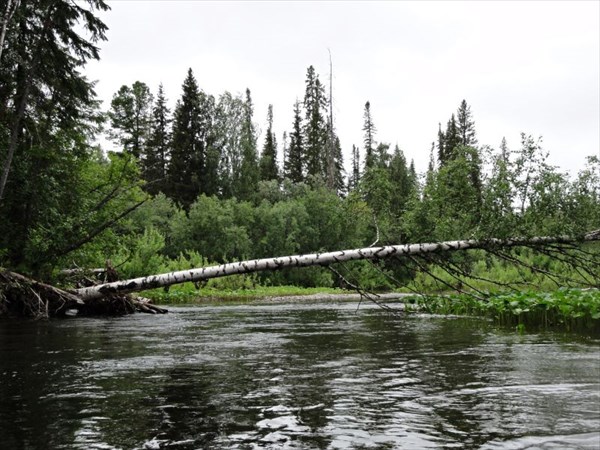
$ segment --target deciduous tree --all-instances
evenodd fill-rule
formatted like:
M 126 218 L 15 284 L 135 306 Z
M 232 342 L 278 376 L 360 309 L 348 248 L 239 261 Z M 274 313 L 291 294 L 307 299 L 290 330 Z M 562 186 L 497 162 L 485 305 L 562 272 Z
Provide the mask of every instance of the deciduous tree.
M 123 150 L 130 153 L 138 158 L 144 154 L 146 149 L 146 145 L 152 131 L 152 113 L 153 97 L 148 86 L 144 82 L 136 81 L 131 86 L 123 85 L 113 97 L 108 115 L 110 119 L 111 128 L 108 134 L 119 147 L 119 150 Z

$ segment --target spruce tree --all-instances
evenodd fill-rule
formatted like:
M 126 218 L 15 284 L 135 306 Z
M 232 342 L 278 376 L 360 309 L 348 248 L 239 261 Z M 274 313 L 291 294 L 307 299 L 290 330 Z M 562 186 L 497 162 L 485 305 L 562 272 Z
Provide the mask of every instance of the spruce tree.
M 277 163 L 277 145 L 275 136 L 273 132 L 273 107 L 270 103 L 268 107 L 267 120 L 267 129 L 260 161 L 260 179 L 264 181 L 275 180 L 279 180 L 279 173 Z
M 152 122 L 150 135 L 144 152 L 142 156 L 142 174 L 144 179 L 147 183 L 145 190 L 151 194 L 155 194 L 166 191 L 167 171 L 167 166 L 170 156 L 170 133 L 169 128 L 171 121 L 170 112 L 167 106 L 162 83 L 160 83 L 158 91 L 156 101 L 153 108 L 152 115 Z
M 427 173 L 434 173 L 435 171 L 435 158 L 434 156 L 435 144 L 436 143 L 432 142 L 430 152 Z
M 320 177 L 326 180 L 326 166 L 323 162 L 326 160 L 327 132 L 327 126 L 325 121 L 326 113 L 326 100 L 324 88 L 315 72 L 314 67 L 310 66 L 307 71 L 306 88 L 304 102 L 305 115 L 304 134 L 306 173 L 307 177 Z
M 289 156 L 289 150 L 288 135 L 286 131 L 283 131 L 282 138 L 282 156 L 283 154 L 282 164 L 280 172 L 281 174 L 281 178 L 286 178 L 285 169 L 286 161 L 288 160 Z
M 200 193 L 200 178 L 204 168 L 204 143 L 200 138 L 202 125 L 200 101 L 200 91 L 196 80 L 190 67 L 182 86 L 182 96 L 175 108 L 172 132 L 172 145 L 171 158 L 168 170 L 168 195 L 187 209 Z
M 330 190 L 334 191 L 340 195 L 342 195 L 346 189 L 344 181 L 344 176 L 343 157 L 339 138 L 336 134 L 331 125 L 331 117 L 327 124 L 327 129 L 326 146 L 324 154 L 323 165 L 325 172 L 326 185 Z
M 333 166 L 333 174 L 332 187 L 339 195 L 343 195 L 346 191 L 346 187 L 344 183 L 345 173 L 343 161 L 343 157 L 340 140 L 338 136 L 334 136 L 335 141 L 333 147 L 333 156 L 332 160 Z
M 470 109 L 465 100 L 463 99 L 458 109 L 457 116 L 457 125 L 458 129 L 459 143 L 466 146 L 475 147 L 477 144 L 475 126 Z
M 418 187 L 418 177 L 415 166 L 414 159 L 411 159 L 410 165 L 409 168 L 409 176 L 411 185 L 414 187 L 415 193 Z
M 253 106 L 250 89 L 246 89 L 242 122 L 240 145 L 241 149 L 241 159 L 240 176 L 238 180 L 238 185 L 234 187 L 234 195 L 240 200 L 253 200 L 257 191 L 258 182 L 260 177 L 256 144 L 256 131 L 253 122 Z
M 294 105 L 294 118 L 291 132 L 289 136 L 289 146 L 287 154 L 287 157 L 284 162 L 284 176 L 296 184 L 304 181 L 304 146 L 302 130 L 302 121 L 301 117 L 300 104 L 297 99 Z
M 438 155 L 438 162 L 442 165 L 446 162 L 447 158 L 446 151 L 445 137 L 444 132 L 443 132 L 441 127 L 441 123 L 438 123 L 438 139 L 437 143 Z
M 504 163 L 508 163 L 509 159 L 509 156 L 510 152 L 508 148 L 506 139 L 507 138 L 503 137 L 500 145 L 501 157 L 502 161 L 504 161 Z
M 351 175 L 349 179 L 349 191 L 353 190 L 357 188 L 359 184 L 361 174 L 360 171 L 360 151 L 358 146 L 354 145 L 352 147 L 352 171 Z
M 466 159 L 470 162 L 470 180 L 477 197 L 476 202 L 477 208 L 476 217 L 479 217 L 479 212 L 482 202 L 482 190 L 481 159 L 477 145 L 475 126 L 469 106 L 463 98 L 457 112 L 457 124 L 458 144 L 470 150 L 463 149 L 466 155 Z
M 4 193 L 15 157 L 27 162 L 29 153 L 42 138 L 42 115 L 53 122 L 49 129 L 54 133 L 79 125 L 81 130 L 92 133 L 95 126 L 92 121 L 97 103 L 95 99 L 94 86 L 82 73 L 82 69 L 89 60 L 99 59 L 99 42 L 105 40 L 107 27 L 99 17 L 98 13 L 110 9 L 105 0 L 89 0 L 77 2 L 58 0 L 51 2 L 38 0 L 16 2 L 9 15 L 5 16 L 4 40 L 2 44 L 0 67 L 0 145 L 2 149 L 2 167 L 0 171 L 0 204 L 10 197 Z M 8 12 L 8 3 L 3 1 L 2 13 Z M 21 207 L 30 212 L 31 208 L 21 202 Z M 22 234 L 27 234 L 27 230 L 21 229 Z
M 401 149 L 396 145 L 389 164 L 390 180 L 393 186 L 391 205 L 395 214 L 399 217 L 405 210 L 406 212 L 408 202 L 412 195 L 415 187 L 410 173 L 406 163 L 406 159 Z
M 365 102 L 363 118 L 364 119 L 363 128 L 364 135 L 365 155 L 365 166 L 367 169 L 373 166 L 376 158 L 374 148 L 375 143 L 374 138 L 376 131 L 376 129 L 373 123 L 371 112 L 371 106 L 369 101 Z
M 460 137 L 454 113 L 451 117 L 448 122 L 446 131 L 444 135 L 444 158 L 443 162 L 444 164 L 451 160 L 455 158 L 455 151 L 456 147 L 460 144 Z M 443 165 L 441 160 L 440 162 L 442 166 Z

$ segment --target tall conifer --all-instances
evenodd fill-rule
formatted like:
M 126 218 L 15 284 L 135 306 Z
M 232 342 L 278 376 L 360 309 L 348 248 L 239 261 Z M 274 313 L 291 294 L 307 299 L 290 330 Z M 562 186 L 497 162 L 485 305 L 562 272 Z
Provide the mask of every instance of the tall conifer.
M 327 126 L 325 121 L 326 113 L 326 100 L 324 88 L 319 79 L 312 65 L 307 70 L 305 98 L 304 99 L 305 116 L 304 133 L 305 154 L 306 172 L 307 176 L 326 178 L 326 166 L 324 162 L 326 159 L 327 133 Z
M 200 109 L 200 91 L 196 80 L 190 67 L 182 86 L 183 93 L 175 108 L 172 135 L 172 150 L 168 173 L 169 195 L 176 201 L 180 203 L 185 207 L 189 207 L 200 193 L 200 178 L 204 168 L 204 142 L 200 139 L 202 124 Z
M 373 166 L 375 162 L 375 143 L 374 138 L 376 131 L 376 129 L 373 123 L 371 112 L 371 106 L 369 101 L 365 102 L 363 118 L 364 119 L 363 126 L 364 137 L 365 153 L 365 167 L 369 168 Z
M 405 211 L 406 211 L 408 202 L 412 195 L 415 187 L 406 163 L 406 159 L 401 149 L 396 145 L 389 164 L 390 180 L 393 186 L 391 204 L 394 211 L 398 216 Z
M 287 155 L 287 157 L 284 162 L 284 176 L 293 182 L 298 183 L 304 181 L 304 146 L 302 130 L 302 123 L 300 105 L 299 101 L 297 99 L 294 105 L 294 118 L 291 132 L 289 135 L 289 145 Z
M 250 89 L 246 89 L 243 113 L 241 135 L 240 143 L 241 151 L 241 164 L 239 182 L 234 191 L 234 195 L 241 200 L 249 200 L 254 199 L 260 175 L 256 144 L 256 132 L 253 120 L 253 106 Z
M 358 146 L 354 145 L 352 147 L 352 171 L 351 175 L 349 179 L 349 190 L 353 190 L 357 188 L 359 183 L 361 174 L 360 173 L 360 151 Z
M 149 193 L 156 194 L 159 192 L 164 192 L 166 188 L 167 166 L 170 154 L 170 133 L 169 128 L 171 121 L 170 112 L 167 106 L 162 83 L 160 83 L 158 91 L 156 101 L 153 108 L 152 115 L 152 123 L 150 135 L 148 142 L 142 157 L 142 174 L 147 183 L 146 189 Z
M 453 113 L 449 121 L 448 120 L 446 131 L 444 135 L 444 160 L 440 162 L 441 166 L 450 160 L 454 159 L 455 155 L 455 148 L 461 143 L 460 138 L 458 127 L 456 121 L 455 115 Z
M 265 181 L 274 180 L 279 180 L 279 172 L 277 164 L 277 145 L 275 136 L 273 132 L 273 107 L 270 103 L 268 107 L 267 120 L 267 129 L 260 161 L 260 178 Z
M 474 120 L 473 122 L 470 107 L 463 98 L 457 112 L 457 124 L 459 140 L 459 143 L 466 146 L 475 147 L 477 143 Z
M 438 161 L 440 164 L 444 164 L 446 162 L 447 158 L 446 152 L 445 135 L 441 127 L 441 123 L 438 123 L 438 139 L 437 143 L 438 155 Z

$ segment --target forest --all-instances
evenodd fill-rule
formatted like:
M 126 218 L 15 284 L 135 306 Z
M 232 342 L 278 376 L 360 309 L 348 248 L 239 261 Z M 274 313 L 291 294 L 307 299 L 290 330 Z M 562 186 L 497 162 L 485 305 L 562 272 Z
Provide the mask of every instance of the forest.
M 551 165 L 541 139 L 523 132 L 518 143 L 509 145 L 505 139 L 495 147 L 478 143 L 475 116 L 466 100 L 457 101 L 457 110 L 433 127 L 428 168 L 416 168 L 399 147 L 377 139 L 377 109 L 366 100 L 363 112 L 363 143 L 342 143 L 336 132 L 327 84 L 311 65 L 304 74 L 305 89 L 290 107 L 294 119 L 281 137 L 273 131 L 273 108 L 255 112 L 250 86 L 244 93 L 204 92 L 191 67 L 182 77 L 181 90 L 172 111 L 162 86 L 149 86 L 142 80 L 124 84 L 104 108 L 98 100 L 93 85 L 82 73 L 87 61 L 100 59 L 99 46 L 108 31 L 96 12 L 109 9 L 105 0 L 8 1 L 2 15 L 0 42 L 0 266 L 46 281 L 56 281 L 63 269 L 104 267 L 108 262 L 124 278 L 254 258 L 320 252 L 377 245 L 451 240 L 565 235 L 578 236 L 600 227 L 600 160 L 591 154 L 581 172 L 572 176 Z M 367 289 L 388 290 L 403 284 L 430 291 L 467 288 L 462 275 L 471 275 L 477 289 L 498 289 L 506 284 L 547 286 L 536 280 L 541 271 L 560 273 L 577 287 L 597 286 L 598 280 L 573 268 L 569 261 L 525 250 L 518 254 L 474 252 L 452 256 L 444 269 L 439 267 L 440 260 L 355 262 L 344 265 L 344 275 L 319 267 L 291 269 L 211 281 L 211 285 L 222 289 L 259 286 L 347 287 L 348 280 Z M 104 135 L 119 150 L 110 152 L 100 144 Z M 343 161 L 344 147 L 352 157 Z

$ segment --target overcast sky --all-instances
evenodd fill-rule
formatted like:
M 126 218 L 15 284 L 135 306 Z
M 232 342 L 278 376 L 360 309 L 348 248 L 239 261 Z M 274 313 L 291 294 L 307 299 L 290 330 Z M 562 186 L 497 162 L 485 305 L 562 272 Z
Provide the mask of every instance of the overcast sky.
M 224 91 L 239 93 L 250 87 L 255 105 L 255 120 L 264 131 L 268 104 L 274 104 L 274 123 L 279 143 L 284 130 L 291 130 L 293 102 L 303 98 L 306 68 L 313 64 L 322 81 L 329 82 L 329 49 L 333 60 L 334 119 L 348 168 L 352 144 L 362 145 L 363 104 L 369 99 L 379 141 L 400 145 L 409 160 L 414 158 L 418 171 L 425 171 L 432 140 L 436 139 L 438 122 L 444 124 L 465 98 L 474 116 L 479 142 L 497 148 L 504 135 L 511 149 L 519 148 L 520 132 L 543 137 L 543 147 L 551 153 L 551 162 L 573 173 L 582 167 L 586 156 L 600 153 L 600 2 L 552 1 L 387 2 L 365 1 L 239 2 L 110 0 L 111 11 L 101 15 L 109 27 L 108 42 L 102 44 L 101 61 L 87 66 L 88 77 L 99 81 L 96 89 L 106 108 L 119 86 L 143 80 L 154 92 L 162 81 L 172 107 L 181 94 L 181 85 L 188 68 L 192 68 L 201 88 L 216 97 Z M 259 149 L 265 137 L 261 135 Z

